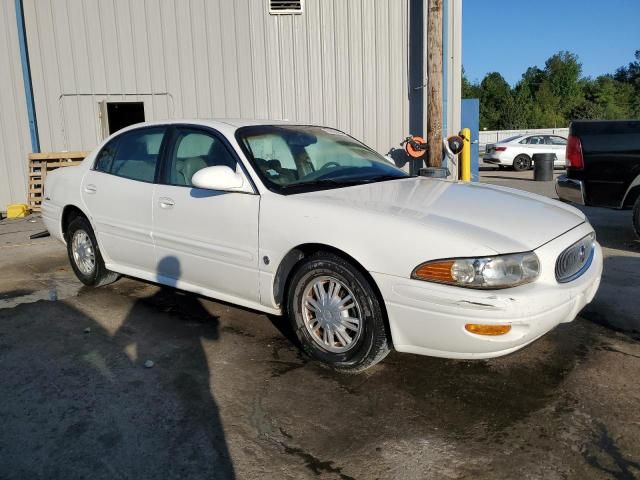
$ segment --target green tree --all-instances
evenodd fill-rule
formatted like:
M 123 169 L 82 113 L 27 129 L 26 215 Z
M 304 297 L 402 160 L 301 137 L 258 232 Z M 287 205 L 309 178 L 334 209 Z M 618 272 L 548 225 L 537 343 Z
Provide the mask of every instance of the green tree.
M 479 98 L 481 91 L 480 86 L 476 83 L 470 82 L 463 67 L 462 68 L 462 87 L 461 92 L 462 98 Z
M 504 113 L 510 111 L 513 107 L 511 93 L 511 87 L 499 72 L 493 72 L 486 75 L 480 84 L 480 122 L 481 128 L 487 128 L 493 130 L 502 129 L 506 128 L 507 119 Z
M 490 129 L 510 129 L 566 127 L 571 119 L 607 119 L 640 118 L 640 50 L 635 51 L 635 60 L 620 68 L 612 75 L 606 74 L 593 78 L 582 78 L 582 66 L 577 56 L 571 52 L 561 51 L 549 57 L 542 69 L 536 66 L 529 67 L 523 74 L 519 82 L 512 89 L 499 72 L 489 72 L 479 84 L 470 82 L 463 70 L 462 83 L 463 98 L 480 98 L 480 127 Z
M 557 110 L 553 112 L 549 112 L 549 115 L 560 118 L 567 118 L 569 112 L 578 104 L 582 101 L 582 93 L 579 81 L 582 71 L 582 66 L 576 55 L 565 51 L 561 51 L 548 59 L 545 63 L 544 73 L 551 93 L 557 100 Z

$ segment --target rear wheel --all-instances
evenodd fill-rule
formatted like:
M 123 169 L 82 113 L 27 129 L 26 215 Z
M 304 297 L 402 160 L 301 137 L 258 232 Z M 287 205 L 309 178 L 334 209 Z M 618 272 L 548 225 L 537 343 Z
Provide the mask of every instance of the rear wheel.
M 531 168 L 531 159 L 526 155 L 522 154 L 515 157 L 513 163 L 513 169 L 516 171 L 522 171 L 527 170 Z
M 640 238 L 640 196 L 639 196 L 634 205 L 633 210 L 633 225 L 636 233 Z
M 374 365 L 383 359 L 389 352 L 389 347 L 382 308 L 376 293 L 365 276 L 357 269 L 344 259 L 336 255 L 327 253 L 317 253 L 305 260 L 296 270 L 289 284 L 287 309 L 290 320 L 304 351 L 311 357 L 336 370 L 349 373 L 357 373 Z
M 107 270 L 101 255 L 94 233 L 88 220 L 82 216 L 78 216 L 70 222 L 66 233 L 68 256 L 74 272 L 80 281 L 86 285 L 91 286 L 103 286 L 115 281 L 120 277 L 117 273 Z

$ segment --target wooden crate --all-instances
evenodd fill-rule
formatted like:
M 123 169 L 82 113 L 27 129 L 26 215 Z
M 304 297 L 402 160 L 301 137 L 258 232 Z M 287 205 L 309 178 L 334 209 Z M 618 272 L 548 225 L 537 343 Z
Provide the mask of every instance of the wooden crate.
M 35 153 L 29 154 L 29 169 L 28 204 L 32 211 L 40 211 L 41 206 L 44 183 L 47 173 L 58 168 L 79 165 L 88 153 L 81 151 L 72 151 L 70 152 L 57 152 Z

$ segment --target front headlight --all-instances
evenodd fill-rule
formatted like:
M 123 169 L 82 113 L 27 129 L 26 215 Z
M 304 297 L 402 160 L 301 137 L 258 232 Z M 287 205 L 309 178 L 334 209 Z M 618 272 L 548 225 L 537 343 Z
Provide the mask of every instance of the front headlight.
M 420 280 L 471 288 L 486 289 L 498 289 L 512 287 L 533 281 L 539 276 L 540 266 L 538 258 L 534 252 L 523 253 L 477 258 L 468 258 L 437 260 L 426 262 L 416 267 L 412 273 L 411 278 Z

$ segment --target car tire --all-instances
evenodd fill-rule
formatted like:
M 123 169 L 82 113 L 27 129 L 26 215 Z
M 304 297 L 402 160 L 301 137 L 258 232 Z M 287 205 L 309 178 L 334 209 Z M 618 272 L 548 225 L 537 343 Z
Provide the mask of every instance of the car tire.
M 94 233 L 88 220 L 84 217 L 78 216 L 71 221 L 66 231 L 67 249 L 70 263 L 78 279 L 87 286 L 97 287 L 106 285 L 114 282 L 120 277 L 117 273 L 110 271 L 106 268 Z
M 516 171 L 523 171 L 531 169 L 531 159 L 526 154 L 522 154 L 515 157 L 513 163 L 513 169 Z
M 633 225 L 637 236 L 640 237 L 640 195 L 636 200 L 633 209 L 632 213 L 633 219 Z
M 335 254 L 320 252 L 303 259 L 292 275 L 288 289 L 287 312 L 293 328 L 306 354 L 312 358 L 333 369 L 345 373 L 358 373 L 380 362 L 391 351 L 385 324 L 385 316 L 381 302 L 368 279 L 361 272 L 345 259 Z

